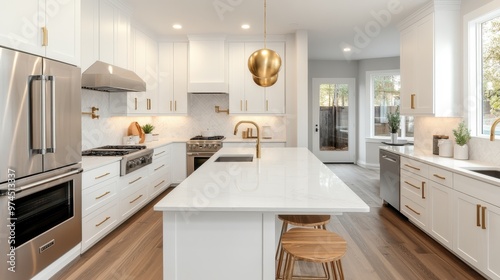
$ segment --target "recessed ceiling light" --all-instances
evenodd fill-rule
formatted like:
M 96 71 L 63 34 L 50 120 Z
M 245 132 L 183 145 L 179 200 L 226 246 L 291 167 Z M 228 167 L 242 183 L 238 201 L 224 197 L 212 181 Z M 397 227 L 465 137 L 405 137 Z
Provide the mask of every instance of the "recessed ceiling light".
M 347 47 L 342 50 L 345 52 L 350 52 L 351 50 L 351 48 Z
M 241 28 L 244 29 L 249 29 L 250 27 L 250 25 L 248 24 L 245 24 L 241 25 Z
M 182 29 L 182 25 L 178 24 L 174 24 L 172 27 L 175 29 Z

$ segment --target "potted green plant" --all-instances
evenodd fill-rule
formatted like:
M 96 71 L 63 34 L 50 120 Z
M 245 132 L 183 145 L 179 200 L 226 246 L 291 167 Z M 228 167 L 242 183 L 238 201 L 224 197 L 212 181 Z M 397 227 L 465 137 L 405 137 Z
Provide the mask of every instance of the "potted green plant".
M 400 127 L 400 117 L 399 106 L 397 106 L 395 111 L 394 113 L 390 112 L 387 113 L 387 117 L 391 138 L 391 143 L 397 143 L 398 131 Z
M 152 141 L 152 131 L 153 131 L 155 127 L 151 124 L 146 124 L 141 127 L 145 134 L 145 141 L 148 142 Z
M 467 128 L 464 121 L 463 121 L 459 124 L 457 129 L 453 129 L 452 131 L 455 137 L 455 141 L 456 143 L 454 146 L 454 158 L 457 159 L 468 159 L 468 147 L 467 142 L 471 139 L 470 132 Z

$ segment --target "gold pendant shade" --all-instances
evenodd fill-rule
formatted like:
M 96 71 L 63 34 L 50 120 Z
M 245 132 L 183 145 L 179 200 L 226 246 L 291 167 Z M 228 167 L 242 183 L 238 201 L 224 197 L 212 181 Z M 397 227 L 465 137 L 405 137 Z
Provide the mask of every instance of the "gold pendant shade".
M 281 58 L 275 51 L 266 48 L 267 27 L 266 24 L 266 0 L 264 0 L 264 48 L 256 51 L 249 56 L 248 62 L 248 66 L 249 70 L 252 74 L 254 82 L 258 85 L 263 87 L 267 87 L 271 86 L 275 84 L 278 78 L 278 73 L 280 69 L 281 65 Z

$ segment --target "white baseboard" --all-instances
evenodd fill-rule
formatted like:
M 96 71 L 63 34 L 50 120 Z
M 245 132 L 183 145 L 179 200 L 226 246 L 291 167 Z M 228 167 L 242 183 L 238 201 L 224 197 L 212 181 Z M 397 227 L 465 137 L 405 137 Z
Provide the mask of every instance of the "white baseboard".
M 369 169 L 378 169 L 380 168 L 379 164 L 368 164 L 364 161 L 357 161 L 357 163 L 356 164 L 361 167 Z
M 62 269 L 72 261 L 75 259 L 80 256 L 81 247 L 81 243 L 78 244 L 78 245 L 73 248 L 54 262 L 50 265 L 34 276 L 31 280 L 44 280 L 49 279 Z

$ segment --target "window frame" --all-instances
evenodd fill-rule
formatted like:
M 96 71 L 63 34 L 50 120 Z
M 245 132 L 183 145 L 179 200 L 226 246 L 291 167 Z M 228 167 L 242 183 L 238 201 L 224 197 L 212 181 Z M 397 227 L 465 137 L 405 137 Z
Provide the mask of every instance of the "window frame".
M 367 71 L 366 76 L 367 84 L 369 87 L 368 91 L 369 93 L 370 114 L 369 115 L 369 127 L 370 129 L 369 138 L 376 139 L 390 139 L 390 135 L 384 136 L 375 136 L 375 125 L 374 118 L 375 120 L 374 97 L 374 84 L 373 77 L 377 76 L 390 75 L 400 75 L 400 69 L 388 69 L 390 70 L 385 70 Z M 406 116 L 401 115 L 401 125 L 400 127 L 401 135 L 399 138 L 408 140 L 413 142 L 414 137 L 406 137 Z
M 481 52 L 482 46 L 481 39 L 481 24 L 495 18 L 500 17 L 500 1 L 496 1 L 488 4 L 464 16 L 464 46 L 466 49 L 464 52 L 464 75 L 467 77 L 464 80 L 464 88 L 467 92 L 464 96 L 464 100 L 467 122 L 472 136 L 480 138 L 489 138 L 489 134 L 483 134 L 483 119 L 482 76 L 482 56 Z

